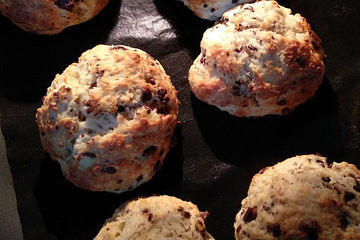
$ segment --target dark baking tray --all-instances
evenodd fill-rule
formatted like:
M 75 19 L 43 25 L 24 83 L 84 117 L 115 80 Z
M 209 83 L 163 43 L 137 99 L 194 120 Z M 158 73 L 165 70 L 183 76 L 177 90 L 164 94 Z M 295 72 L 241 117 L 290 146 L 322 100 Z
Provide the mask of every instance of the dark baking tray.
M 1 39 L 0 46 L 0 96 L 1 126 L 6 140 L 8 157 L 14 180 L 25 240 L 78 239 L 93 239 L 103 223 L 121 203 L 135 197 L 156 194 L 168 194 L 196 203 L 200 209 L 211 211 L 207 221 L 208 231 L 217 239 L 233 239 L 233 221 L 253 175 L 264 167 L 298 154 L 319 153 L 334 161 L 347 161 L 360 166 L 360 22 L 358 16 L 360 1 L 354 0 L 279 1 L 283 5 L 303 15 L 322 39 L 327 56 L 325 77 L 315 96 L 286 117 L 270 116 L 258 119 L 237 118 L 201 102 L 190 92 L 187 80 L 188 69 L 200 51 L 199 44 L 203 33 L 212 23 L 196 17 L 179 2 L 162 0 L 112 0 L 103 12 L 91 21 L 68 29 L 56 36 L 37 36 L 19 30 L 6 18 L 0 17 Z M 123 44 L 143 49 L 160 61 L 178 90 L 181 103 L 179 119 L 181 123 L 177 126 L 175 138 L 177 143 L 169 152 L 162 170 L 151 181 L 132 191 L 120 195 L 85 191 L 77 188 L 63 178 L 58 164 L 51 161 L 41 147 L 34 117 L 36 109 L 56 73 L 60 73 L 86 50 L 100 43 L 111 44 Z

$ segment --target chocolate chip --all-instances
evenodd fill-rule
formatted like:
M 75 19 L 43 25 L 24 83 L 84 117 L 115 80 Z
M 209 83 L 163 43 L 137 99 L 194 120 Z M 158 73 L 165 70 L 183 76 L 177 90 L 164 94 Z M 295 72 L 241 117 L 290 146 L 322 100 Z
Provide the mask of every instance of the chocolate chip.
M 125 106 L 120 106 L 122 105 L 118 106 L 117 112 L 120 113 L 124 111 L 125 111 Z
M 238 80 L 234 82 L 236 83 L 234 84 L 241 85 L 241 81 L 239 80 Z
M 103 77 L 104 73 L 104 70 L 99 70 L 101 71 L 97 71 L 96 74 L 96 75 L 98 78 Z
M 252 6 L 247 6 L 249 7 L 244 8 L 244 10 L 248 10 L 252 12 L 254 12 L 254 10 Z
M 330 177 L 322 177 L 322 181 L 329 183 L 331 181 Z
M 266 167 L 262 168 L 259 172 L 259 174 L 263 174 L 266 170 L 268 167 Z
M 78 117 L 79 121 L 84 122 L 82 121 L 86 121 L 86 117 L 81 114 L 83 113 L 79 112 Z
M 251 45 L 247 46 L 249 49 L 254 51 L 258 51 L 259 50 L 255 47 Z
M 226 23 L 230 20 L 227 18 L 226 18 L 222 17 L 218 22 L 220 24 Z
M 146 77 L 145 80 L 146 82 L 152 84 L 150 85 L 155 85 L 155 82 L 153 78 L 151 77 Z
M 171 111 L 170 110 L 167 106 L 163 106 L 158 108 L 157 109 L 157 113 L 160 114 L 166 115 L 167 114 Z
M 143 212 L 144 213 L 148 213 L 150 211 L 147 209 L 143 209 L 142 213 Z
M 205 4 L 203 6 L 204 8 L 208 8 L 206 7 L 209 5 Z
M 233 5 L 234 4 L 238 2 L 240 0 L 232 0 Z
M 301 67 L 305 67 L 307 64 L 306 59 L 304 59 L 299 57 L 295 59 L 295 62 Z
M 278 99 L 276 103 L 277 105 L 281 105 L 281 106 L 286 104 L 286 99 L 282 98 L 281 98 L 279 99 Z
M 316 160 L 316 164 L 317 162 L 321 167 L 325 168 L 325 163 L 324 162 L 320 160 Z
M 167 90 L 165 89 L 159 89 L 157 92 L 157 94 L 161 102 L 164 103 L 166 102 L 165 97 L 167 93 Z
M 123 179 L 120 179 L 116 181 L 117 184 L 121 184 L 123 181 Z
M 145 102 L 151 100 L 152 96 L 152 94 L 150 90 L 149 89 L 145 89 L 142 95 L 142 101 Z
M 211 8 L 210 11 L 213 12 L 215 11 L 215 8 Z
M 348 217 L 349 217 L 347 213 L 343 211 L 341 211 L 339 215 L 339 217 L 340 225 L 343 230 L 345 230 L 349 224 Z
M 150 222 L 152 219 L 153 215 L 150 213 L 148 216 L 148 221 Z
M 96 158 L 96 154 L 94 153 L 88 152 L 82 153 L 83 156 L 86 156 L 92 158 Z
M 257 206 L 251 208 L 250 209 L 249 207 L 245 213 L 243 218 L 246 223 L 248 223 L 256 219 L 257 215 Z
M 238 48 L 235 49 L 235 52 L 240 53 L 243 49 L 243 47 L 240 47 L 240 49 Z
M 54 0 L 54 4 L 58 6 L 60 8 L 64 9 L 68 11 L 72 11 L 73 8 L 76 2 L 80 1 L 78 0 Z
M 157 147 L 155 146 L 151 146 L 147 147 L 144 151 L 143 149 L 142 155 L 143 157 L 147 157 L 153 155 L 157 149 Z
M 115 46 L 114 46 L 109 49 L 112 50 L 120 50 L 118 49 L 124 50 L 128 50 L 124 47 L 119 45 Z
M 90 89 L 94 89 L 92 88 L 97 87 L 97 82 L 95 82 L 90 85 Z
M 179 206 L 178 209 L 179 212 L 183 211 L 185 209 L 181 206 Z
M 360 183 L 359 182 L 355 180 L 356 182 L 356 184 L 353 188 L 355 191 L 360 192 Z
M 113 167 L 109 166 L 111 167 L 104 167 L 102 170 L 102 171 L 110 174 L 114 174 L 117 170 Z
M 239 225 L 236 229 L 236 233 L 240 233 L 241 229 L 241 225 Z
M 189 212 L 185 211 L 184 212 L 184 217 L 186 218 L 190 218 L 191 216 L 191 214 Z
M 232 89 L 232 94 L 235 96 L 240 96 L 241 95 L 240 90 L 241 89 L 237 86 L 233 86 Z
M 273 224 L 275 225 L 271 225 L 267 226 L 267 231 L 273 234 L 274 237 L 280 237 L 281 235 L 281 229 L 279 224 Z
M 352 200 L 356 198 L 355 194 L 351 192 L 345 191 L 344 196 L 344 201 L 347 202 Z
M 137 182 L 139 182 L 143 179 L 143 175 L 139 175 L 136 179 Z
M 304 224 L 300 227 L 300 230 L 307 234 L 307 239 L 312 240 L 317 240 L 318 238 L 319 233 L 321 230 L 320 226 L 319 225 L 316 221 L 311 221 L 311 222 Z
M 204 54 L 203 54 L 200 60 L 200 63 L 204 65 L 206 64 L 206 58 Z

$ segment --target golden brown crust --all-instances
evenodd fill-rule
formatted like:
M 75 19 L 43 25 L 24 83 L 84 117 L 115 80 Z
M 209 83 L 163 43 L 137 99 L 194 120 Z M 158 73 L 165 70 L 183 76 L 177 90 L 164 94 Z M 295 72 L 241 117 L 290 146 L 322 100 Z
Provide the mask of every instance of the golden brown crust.
M 174 128 L 177 123 L 178 105 L 177 92 L 159 62 L 143 51 L 124 46 L 111 46 L 100 45 L 82 54 L 78 62 L 69 66 L 61 75 L 57 75 L 43 100 L 43 105 L 37 111 L 36 117 L 44 150 L 48 152 L 52 158 L 60 163 L 65 177 L 79 187 L 95 191 L 110 191 L 121 192 L 129 190 L 149 180 L 160 167 L 169 149 L 170 143 Z
M 313 32 L 305 19 L 299 15 L 290 15 L 290 10 L 279 6 L 276 2 L 268 1 L 239 6 L 225 13 L 221 21 L 212 28 L 208 29 L 205 33 L 201 44 L 202 52 L 195 61 L 189 72 L 189 81 L 193 92 L 200 99 L 208 103 L 239 117 L 246 116 L 263 116 L 269 114 L 285 115 L 312 96 L 322 81 L 325 67 L 323 62 L 324 54 L 319 37 Z
M 47 35 L 59 33 L 67 27 L 81 23 L 90 19 L 97 15 L 107 4 L 109 0 L 85 0 L 81 1 L 77 0 L 2 0 L 0 3 L 0 12 L 5 16 L 11 19 L 13 23 L 25 31 L 26 31 L 38 34 L 45 34 Z

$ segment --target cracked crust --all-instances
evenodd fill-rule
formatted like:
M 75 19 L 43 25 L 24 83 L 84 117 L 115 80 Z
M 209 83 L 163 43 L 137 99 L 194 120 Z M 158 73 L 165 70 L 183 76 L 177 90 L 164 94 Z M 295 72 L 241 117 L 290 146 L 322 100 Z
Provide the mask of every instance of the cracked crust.
M 322 80 L 325 68 L 323 62 L 324 54 L 320 38 L 313 32 L 305 19 L 298 14 L 291 15 L 291 10 L 280 6 L 274 1 L 263 1 L 250 4 L 245 4 L 234 8 L 225 13 L 223 17 L 216 25 L 205 32 L 201 44 L 201 53 L 194 62 L 189 71 L 189 83 L 194 94 L 201 100 L 239 117 L 258 117 L 270 114 L 281 115 L 287 114 L 297 106 L 313 96 Z
M 290 158 L 273 166 L 262 169 L 259 173 L 254 176 L 249 188 L 248 195 L 241 203 L 242 207 L 236 216 L 234 226 L 236 240 L 250 240 L 259 239 L 270 240 L 281 239 L 285 240 L 302 239 L 334 240 L 339 239 L 347 240 L 354 239 L 360 239 L 360 171 L 353 165 L 345 162 L 328 164 L 325 157 L 313 155 L 303 155 Z
M 223 13 L 237 5 L 245 3 L 253 2 L 256 0 L 181 0 L 184 4 L 186 6 L 192 11 L 199 17 L 205 19 L 211 20 L 213 21 L 217 20 L 222 17 Z
M 195 204 L 173 197 L 164 195 L 137 199 L 124 204 L 117 209 L 112 217 L 106 221 L 104 225 L 94 240 L 148 240 L 152 239 L 167 240 L 215 240 L 206 231 L 205 222 L 208 212 L 200 212 Z
M 67 27 L 87 21 L 97 15 L 107 4 L 109 0 L 81 0 L 83 1 L 75 0 L 0 0 L 0 12 L 5 16 L 11 19 L 13 23 L 25 31 L 26 31 L 38 34 L 50 35 L 59 33 Z
M 178 107 L 177 92 L 159 62 L 141 50 L 119 45 L 115 46 L 98 45 L 94 48 L 82 54 L 78 62 L 71 65 L 60 75 L 56 76 L 43 99 L 43 105 L 37 111 L 36 118 L 43 147 L 50 155 L 52 159 L 58 161 L 66 178 L 81 188 L 97 191 L 111 191 L 120 193 L 131 189 L 149 180 L 160 167 L 168 151 L 174 128 L 177 123 Z

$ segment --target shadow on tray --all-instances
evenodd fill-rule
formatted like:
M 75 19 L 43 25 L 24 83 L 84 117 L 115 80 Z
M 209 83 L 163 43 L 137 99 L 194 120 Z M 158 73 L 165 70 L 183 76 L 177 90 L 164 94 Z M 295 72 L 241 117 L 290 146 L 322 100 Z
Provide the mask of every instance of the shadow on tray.
M 252 168 L 257 165 L 262 166 L 270 165 L 296 155 L 304 154 L 319 153 L 329 158 L 330 161 L 338 160 L 343 153 L 343 146 L 340 128 L 337 117 L 337 99 L 326 77 L 314 96 L 314 97 L 296 108 L 293 112 L 286 116 L 268 116 L 257 119 L 245 118 L 238 118 L 220 110 L 201 101 L 192 94 L 192 102 L 194 114 L 205 141 L 210 147 L 219 160 L 243 167 L 248 167 Z
M 174 27 L 179 45 L 188 50 L 194 60 L 199 55 L 200 51 L 200 43 L 203 34 L 207 28 L 211 27 L 214 23 L 210 21 L 204 20 L 198 17 L 186 7 L 185 7 L 183 3 L 179 1 L 169 1 L 153 0 L 160 14 L 166 18 L 172 25 Z

